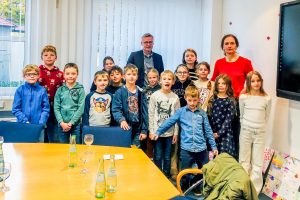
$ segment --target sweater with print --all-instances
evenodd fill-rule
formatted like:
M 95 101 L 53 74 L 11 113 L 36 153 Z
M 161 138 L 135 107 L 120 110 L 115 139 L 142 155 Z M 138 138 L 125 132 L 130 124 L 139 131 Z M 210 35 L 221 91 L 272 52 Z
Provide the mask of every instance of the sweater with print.
M 149 111 L 149 132 L 152 133 L 156 133 L 157 130 L 162 123 L 167 119 L 173 115 L 178 108 L 180 108 L 180 102 L 178 97 L 175 93 L 171 92 L 167 94 L 163 93 L 160 89 L 151 95 L 150 99 L 148 113 Z M 168 137 L 174 135 L 178 135 L 178 126 L 176 123 L 175 125 L 168 129 L 161 137 Z
M 109 126 L 111 122 L 111 112 L 112 94 L 108 93 L 109 92 L 100 93 L 96 91 L 89 93 L 86 97 L 85 101 L 85 105 L 82 123 L 83 125 L 92 126 Z

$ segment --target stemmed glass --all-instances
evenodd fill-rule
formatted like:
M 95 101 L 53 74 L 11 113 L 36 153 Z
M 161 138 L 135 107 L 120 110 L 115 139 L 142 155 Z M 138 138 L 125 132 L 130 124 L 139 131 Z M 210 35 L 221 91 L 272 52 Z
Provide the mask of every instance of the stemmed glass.
M 83 170 L 82 168 L 81 173 L 85 174 L 88 173 L 88 169 L 86 167 L 86 162 L 87 164 L 89 157 L 92 155 L 90 155 L 92 152 L 88 150 L 85 150 L 87 151 L 82 152 L 80 158 L 80 159 L 83 163 Z M 92 134 L 86 134 L 84 137 L 84 142 L 87 146 L 87 147 L 89 150 L 94 140 L 94 135 Z
M 94 140 L 94 135 L 92 134 L 88 134 L 84 135 L 84 142 L 88 147 L 89 150 L 88 153 L 91 153 L 90 150 L 92 144 Z
M 4 168 L 0 169 L 0 176 L 2 181 L 2 185 L 0 189 L 2 192 L 6 192 L 10 190 L 10 188 L 9 187 L 5 185 L 5 180 L 9 177 L 11 170 L 11 163 L 7 162 L 5 162 L 3 167 Z
M 83 164 L 83 168 L 81 169 L 81 173 L 84 174 L 88 173 L 88 169 L 86 168 L 86 164 L 88 160 L 88 157 L 86 156 L 88 156 L 86 152 L 84 152 L 86 151 L 82 152 L 80 156 L 80 160 L 81 160 Z

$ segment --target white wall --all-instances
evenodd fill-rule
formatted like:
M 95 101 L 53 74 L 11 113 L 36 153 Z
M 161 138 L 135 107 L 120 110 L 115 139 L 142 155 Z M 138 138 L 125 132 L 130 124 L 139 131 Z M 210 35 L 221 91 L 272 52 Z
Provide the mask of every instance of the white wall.
M 276 84 L 277 62 L 278 35 L 279 29 L 279 14 L 280 4 L 288 1 L 276 0 L 254 0 L 250 1 L 244 0 L 223 0 L 223 11 L 221 15 L 219 11 L 213 14 L 218 18 L 221 17 L 223 20 L 222 24 L 218 25 L 222 27 L 222 35 L 229 33 L 235 34 L 238 38 L 240 43 L 239 54 L 248 58 L 252 61 L 254 68 L 260 72 L 264 79 L 264 88 L 271 96 L 273 101 L 271 115 L 267 132 L 266 141 L 266 145 L 282 152 L 288 153 L 297 158 L 300 159 L 300 147 L 299 143 L 300 139 L 300 102 L 293 101 L 276 97 Z M 216 53 L 212 55 L 212 66 L 216 59 L 222 57 L 221 52 L 218 56 Z M 221 41 L 221 37 L 217 38 L 215 37 L 213 42 L 217 41 Z M 220 52 L 220 46 L 218 49 L 213 49 L 214 52 Z M 271 39 L 267 39 L 268 35 Z

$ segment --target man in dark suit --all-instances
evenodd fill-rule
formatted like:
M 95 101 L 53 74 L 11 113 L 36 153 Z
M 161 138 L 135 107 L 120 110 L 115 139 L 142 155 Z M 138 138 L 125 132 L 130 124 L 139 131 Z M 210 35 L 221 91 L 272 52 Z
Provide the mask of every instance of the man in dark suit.
M 137 66 L 138 68 L 138 79 L 136 83 L 139 87 L 143 88 L 148 84 L 147 75 L 148 70 L 153 67 L 159 72 L 159 74 L 164 71 L 164 67 L 163 63 L 162 56 L 152 51 L 154 43 L 154 39 L 152 35 L 149 33 L 147 33 L 142 36 L 141 46 L 142 44 L 143 49 L 139 51 L 133 52 L 130 55 L 128 59 L 127 64 L 133 64 Z

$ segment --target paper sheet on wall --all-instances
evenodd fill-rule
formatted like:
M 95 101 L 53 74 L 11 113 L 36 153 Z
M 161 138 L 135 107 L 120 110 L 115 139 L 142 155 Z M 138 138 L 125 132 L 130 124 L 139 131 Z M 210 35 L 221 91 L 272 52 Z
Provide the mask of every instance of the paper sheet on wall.
M 263 160 L 263 164 L 262 171 L 264 175 L 271 161 L 272 157 L 274 153 L 274 149 L 273 149 L 269 147 L 265 147 Z
M 284 153 L 277 152 L 275 151 L 270 167 L 265 184 L 263 189 L 263 193 L 273 199 L 277 197 L 281 183 L 282 175 L 281 171 L 286 161 L 285 160 L 285 159 L 290 156 Z
M 273 157 L 268 175 L 263 190 L 265 194 L 273 199 L 294 200 L 300 200 L 300 161 L 296 159 L 291 157 L 287 154 L 275 152 Z

